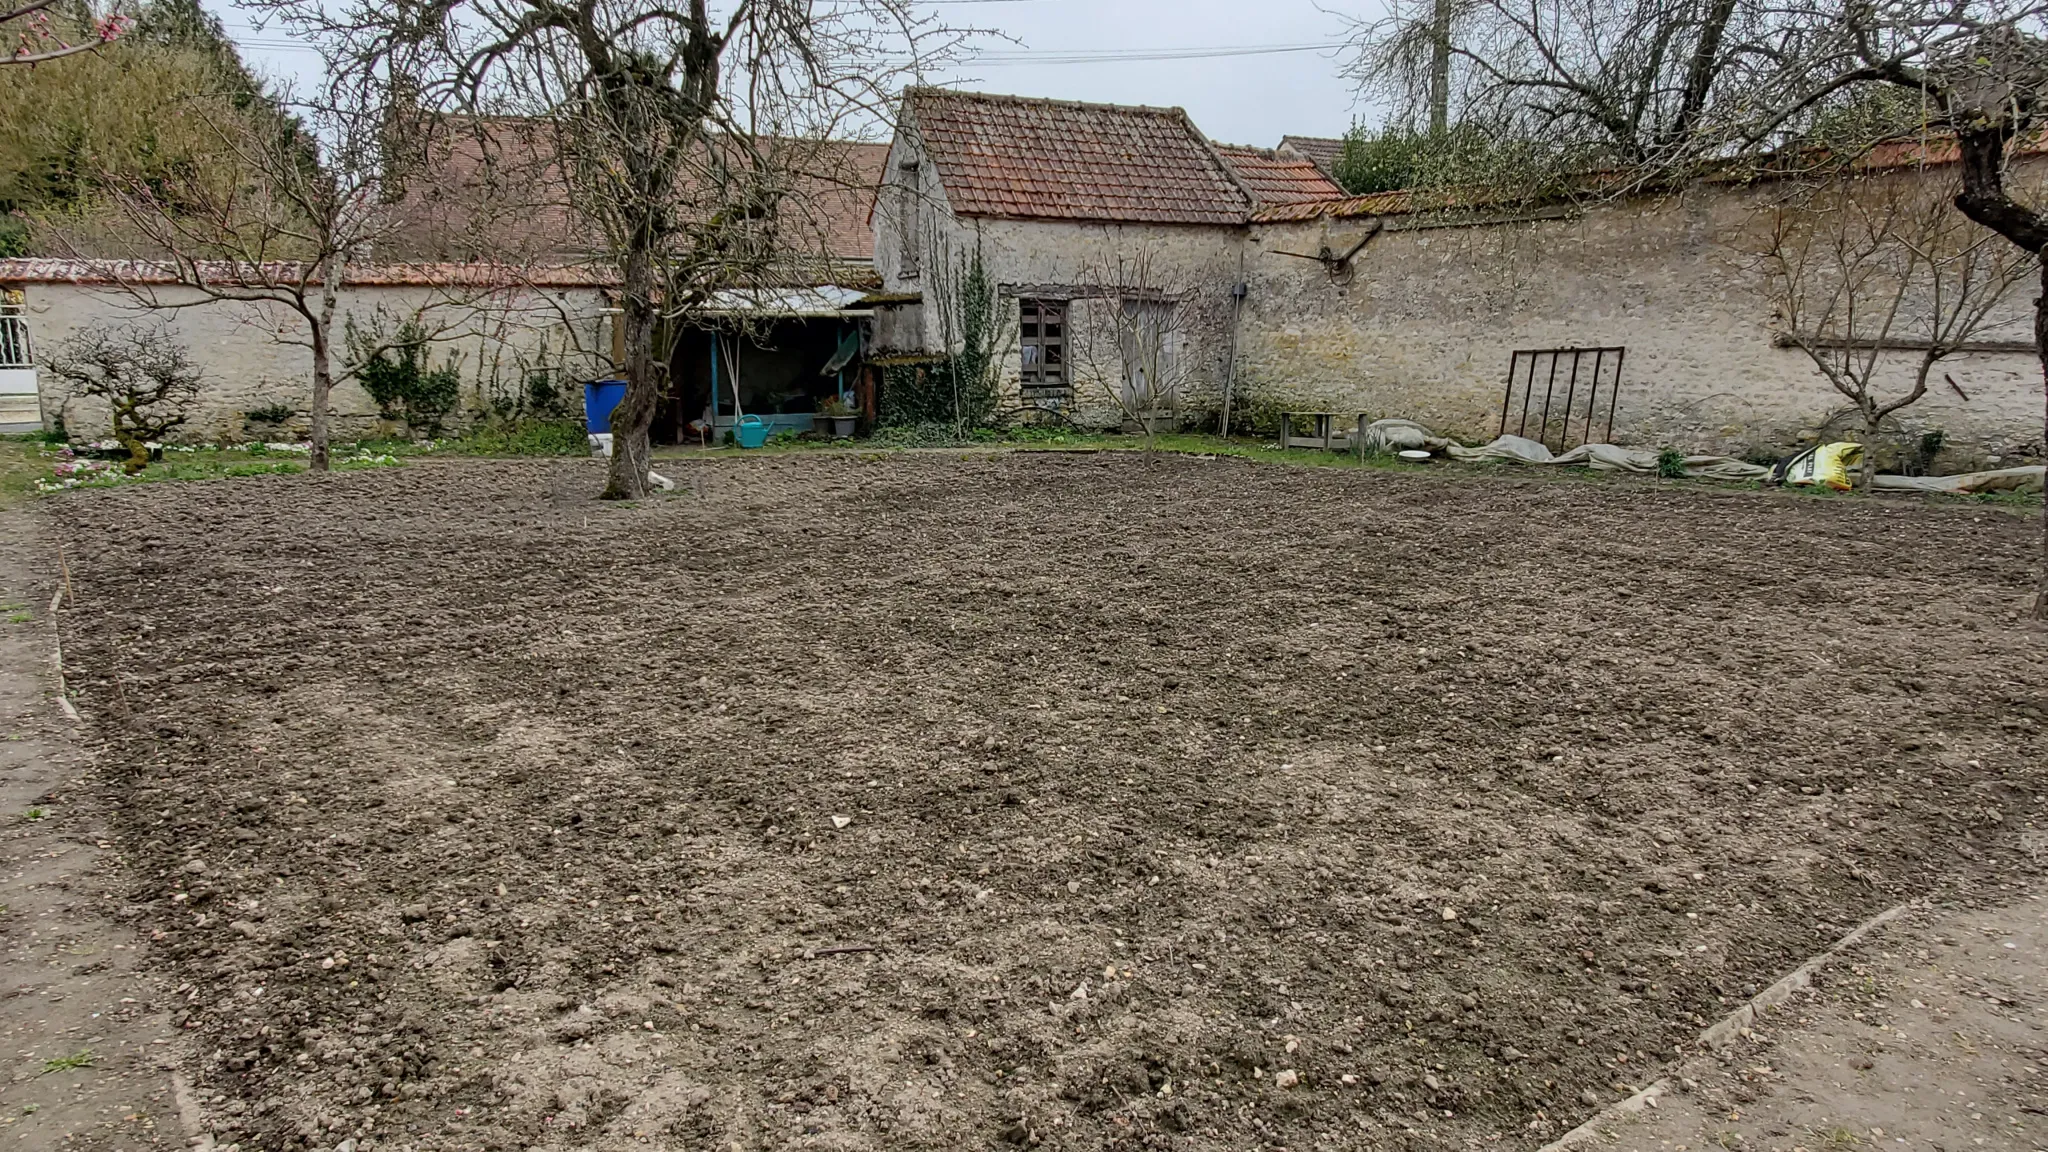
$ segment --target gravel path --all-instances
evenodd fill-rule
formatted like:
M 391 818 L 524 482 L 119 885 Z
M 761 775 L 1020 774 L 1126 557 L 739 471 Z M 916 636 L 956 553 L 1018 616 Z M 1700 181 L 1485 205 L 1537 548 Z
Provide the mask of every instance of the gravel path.
M 1982 910 L 1931 909 L 1887 926 L 1790 1003 L 1773 1012 L 1719 1058 L 1687 1060 L 1672 1074 L 1691 1082 L 1636 1117 L 1612 1125 L 1583 1147 L 1672 1152 L 1727 1148 L 1787 1152 L 1866 1148 L 1904 1152 L 1960 1152 L 1971 1149 L 2032 1152 L 2048 1148 L 2048 899 L 2034 896 Z

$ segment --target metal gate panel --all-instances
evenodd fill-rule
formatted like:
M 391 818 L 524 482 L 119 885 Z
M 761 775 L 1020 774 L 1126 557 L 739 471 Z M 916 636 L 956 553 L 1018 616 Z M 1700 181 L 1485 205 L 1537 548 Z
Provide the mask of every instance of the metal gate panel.
M 1498 435 L 1507 435 L 1512 420 L 1516 435 L 1535 439 L 1559 454 L 1581 444 L 1595 442 L 1591 432 L 1604 415 L 1603 441 L 1611 441 L 1625 355 L 1625 346 L 1515 350 L 1511 358 Z

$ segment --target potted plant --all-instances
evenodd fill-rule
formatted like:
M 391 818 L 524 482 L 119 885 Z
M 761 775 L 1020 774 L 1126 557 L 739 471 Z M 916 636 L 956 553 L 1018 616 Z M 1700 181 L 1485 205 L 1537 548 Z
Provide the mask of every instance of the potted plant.
M 821 420 L 830 421 L 832 438 L 839 439 L 850 438 L 854 433 L 858 412 L 841 396 L 835 395 L 826 398 L 818 404 L 816 415 Z

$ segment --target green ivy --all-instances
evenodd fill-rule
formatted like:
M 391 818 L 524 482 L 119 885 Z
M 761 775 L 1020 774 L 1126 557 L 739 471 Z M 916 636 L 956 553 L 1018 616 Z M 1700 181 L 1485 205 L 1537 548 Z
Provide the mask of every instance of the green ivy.
M 387 341 L 381 323 L 372 322 L 359 325 L 352 316 L 345 323 L 345 335 L 360 383 L 376 404 L 384 420 L 404 420 L 412 434 L 438 439 L 445 416 L 455 407 L 460 395 L 459 360 L 453 352 L 439 368 L 431 365 L 428 358 L 429 333 L 416 320 L 408 319 L 400 323 L 395 335 Z
M 978 246 L 971 255 L 961 257 L 958 268 L 960 350 L 922 363 L 884 367 L 878 400 L 878 424 L 897 427 L 949 425 L 956 439 L 992 423 L 999 405 L 992 365 L 1004 341 L 1003 318 L 996 312 L 1003 304 Z

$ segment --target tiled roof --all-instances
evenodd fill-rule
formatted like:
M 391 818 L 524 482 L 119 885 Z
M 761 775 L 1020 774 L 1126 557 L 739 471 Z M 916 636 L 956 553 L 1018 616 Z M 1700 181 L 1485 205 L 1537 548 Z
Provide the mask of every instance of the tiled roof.
M 1279 151 L 1298 155 L 1310 161 L 1326 175 L 1333 177 L 1344 148 L 1343 139 L 1289 135 L 1282 138 L 1278 147 Z
M 802 180 L 810 208 L 825 236 L 827 252 L 838 260 L 872 261 L 874 254 L 874 233 L 871 223 L 871 213 L 890 150 L 888 143 L 834 142 L 832 170 L 811 172 Z
M 1364 216 L 1403 215 L 1416 210 L 1414 194 L 1406 190 L 1398 190 L 1332 200 L 1298 202 L 1265 207 L 1253 214 L 1252 220 L 1259 223 L 1309 220 L 1324 217 L 1338 218 Z
M 436 262 L 353 265 L 346 269 L 343 282 L 350 287 L 503 287 L 526 286 L 549 288 L 605 287 L 617 284 L 616 277 L 596 268 L 569 266 L 514 268 L 484 264 Z M 101 286 L 162 286 L 180 283 L 171 266 L 151 261 L 54 258 L 0 258 L 0 283 L 66 283 Z M 301 274 L 298 264 L 275 263 L 244 270 L 247 280 L 277 283 L 294 283 Z M 202 265 L 207 278 L 222 285 L 234 285 L 245 278 L 232 264 Z
M 471 254 L 532 259 L 551 254 L 580 256 L 604 248 L 591 226 L 569 207 L 574 191 L 558 161 L 552 128 L 540 121 L 504 116 L 448 122 L 446 137 L 428 150 L 427 169 L 410 177 L 403 211 L 411 223 L 390 247 L 394 256 L 405 259 L 459 259 Z M 873 234 L 869 217 L 890 148 L 887 144 L 850 141 L 762 138 L 733 149 L 735 168 L 744 168 L 757 148 L 768 156 L 766 166 L 787 178 L 779 226 L 793 262 L 816 264 L 821 256 L 836 262 L 872 262 Z M 702 217 L 720 208 L 713 191 L 699 197 L 686 192 L 678 198 L 685 214 Z M 710 168 L 709 163 L 692 162 L 692 169 Z
M 1182 109 L 1093 104 L 916 88 L 906 92 L 905 115 L 935 167 L 953 212 L 964 216 L 1192 224 L 1242 224 L 1252 205 Z
M 1941 167 L 1960 161 L 1959 147 L 1952 136 L 1934 133 L 1924 136 L 1880 141 L 1852 156 L 1833 158 L 1823 150 L 1785 151 L 1761 157 L 1746 157 L 1723 162 L 1706 170 L 1700 178 L 1711 184 L 1741 184 L 1755 181 L 1810 177 L 1838 163 L 1854 173 L 1871 173 L 1918 167 Z M 1264 205 L 1251 216 L 1253 223 L 1264 223 L 1375 216 L 1391 216 L 1452 209 L 1474 210 L 1532 204 L 1531 198 L 1515 190 L 1468 187 L 1436 188 L 1386 191 L 1333 200 Z M 1626 169 L 1590 170 L 1573 177 L 1574 189 L 1535 198 L 1552 204 L 1579 197 L 1630 195 L 1640 174 Z M 2048 155 L 2048 128 L 2038 136 L 2014 141 L 2007 150 L 2010 156 Z
M 1216 144 L 1215 149 L 1260 207 L 1344 198 L 1344 190 L 1306 158 L 1264 149 L 1232 145 Z

